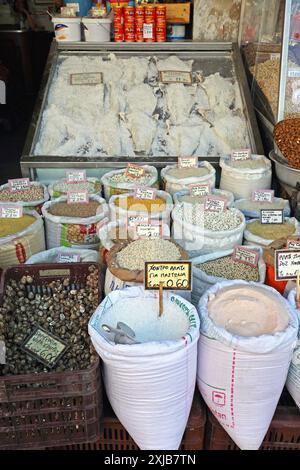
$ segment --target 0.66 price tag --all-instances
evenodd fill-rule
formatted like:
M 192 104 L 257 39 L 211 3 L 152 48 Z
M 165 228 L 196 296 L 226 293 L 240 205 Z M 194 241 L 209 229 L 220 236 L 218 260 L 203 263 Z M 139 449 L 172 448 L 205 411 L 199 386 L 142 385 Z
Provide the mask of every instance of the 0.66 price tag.
M 0 205 L 0 218 L 11 218 L 9 219 L 17 218 L 21 218 L 23 215 L 23 207 L 19 205 Z
M 158 290 L 161 282 L 164 290 L 181 290 L 192 291 L 192 279 L 191 272 L 192 274 L 191 262 L 187 261 L 180 261 L 176 262 L 145 262 L 145 290 Z

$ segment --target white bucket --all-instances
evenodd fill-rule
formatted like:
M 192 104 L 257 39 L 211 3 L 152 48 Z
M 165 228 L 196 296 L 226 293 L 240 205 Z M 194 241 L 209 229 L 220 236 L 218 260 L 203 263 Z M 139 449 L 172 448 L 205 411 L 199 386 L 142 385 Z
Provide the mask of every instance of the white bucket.
M 74 42 L 81 41 L 81 18 L 75 17 L 77 18 L 65 18 L 53 17 L 52 20 L 54 27 L 55 36 L 57 41 L 67 41 Z
M 112 20 L 108 18 L 83 18 L 82 20 L 84 28 L 85 42 L 106 42 L 110 41 L 110 37 L 111 25 Z

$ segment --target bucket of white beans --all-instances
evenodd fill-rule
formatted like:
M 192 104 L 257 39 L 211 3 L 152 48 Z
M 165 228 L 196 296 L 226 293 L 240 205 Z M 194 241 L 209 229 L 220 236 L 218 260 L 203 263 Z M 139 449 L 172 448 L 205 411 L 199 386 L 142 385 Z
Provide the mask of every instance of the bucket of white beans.
M 197 346 L 200 324 L 198 315 L 194 306 L 180 296 L 164 291 L 163 312 L 159 317 L 159 293 L 155 291 L 145 291 L 143 287 L 132 287 L 125 289 L 111 292 L 99 306 L 90 320 L 88 329 L 93 345 L 103 362 L 104 380 L 107 396 L 117 416 L 141 450 L 175 450 L 179 448 L 190 412 L 195 386 L 197 358 Z M 126 330 L 130 332 L 132 344 L 117 344 L 111 333 L 107 333 L 103 326 L 108 325 L 114 331 L 121 324 L 126 326 Z

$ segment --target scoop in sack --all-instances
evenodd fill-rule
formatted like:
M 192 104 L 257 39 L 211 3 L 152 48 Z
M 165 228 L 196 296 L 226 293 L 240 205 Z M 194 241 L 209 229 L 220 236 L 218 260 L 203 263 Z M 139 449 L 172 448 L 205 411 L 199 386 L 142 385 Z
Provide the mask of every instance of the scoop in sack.
M 114 328 L 106 324 L 103 324 L 102 327 L 103 330 L 108 333 L 115 334 L 113 341 L 117 344 L 139 344 L 139 342 L 134 339 L 135 335 L 134 331 L 127 325 L 126 324 L 122 322 L 118 322 L 117 324 L 117 328 Z

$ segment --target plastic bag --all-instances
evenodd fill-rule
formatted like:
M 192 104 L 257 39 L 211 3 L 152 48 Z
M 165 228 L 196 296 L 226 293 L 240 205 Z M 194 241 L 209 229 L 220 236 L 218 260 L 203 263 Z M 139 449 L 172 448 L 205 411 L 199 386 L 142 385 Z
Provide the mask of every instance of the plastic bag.
M 111 182 L 110 178 L 114 175 L 124 173 L 127 169 L 120 169 L 111 171 L 103 175 L 101 179 L 104 189 L 104 196 L 107 202 L 109 201 L 110 197 L 114 195 L 118 195 L 124 193 L 128 193 L 138 186 L 143 186 L 139 182 L 139 178 L 132 178 L 132 182 L 123 182 L 117 183 Z M 145 172 L 151 175 L 151 177 L 144 186 L 150 187 L 156 186 L 158 182 L 158 174 L 157 170 L 154 166 L 145 165 L 141 166 L 145 171 Z
M 214 188 L 211 190 L 211 194 L 217 197 L 225 198 L 227 201 L 227 205 L 226 203 L 227 208 L 231 207 L 232 206 L 234 202 L 234 198 L 232 193 L 228 191 L 227 191 Z M 173 197 L 175 205 L 178 204 L 182 204 L 181 197 L 186 195 L 190 195 L 190 190 L 181 190 L 183 191 L 179 191 L 174 194 L 173 193 Z
M 181 308 L 182 312 L 189 320 L 189 327 L 186 335 L 176 341 L 155 341 L 132 345 L 114 344 L 103 337 L 101 318 L 108 308 L 115 303 L 130 298 L 138 298 L 141 303 L 141 314 L 147 322 L 147 312 L 142 306 L 144 298 L 154 298 L 158 300 L 158 293 L 153 291 L 146 291 L 140 287 L 132 287 L 127 289 L 112 292 L 100 305 L 90 320 L 88 329 L 93 345 L 103 362 L 104 382 L 108 398 L 117 417 L 141 449 L 170 450 L 178 449 L 188 420 L 194 393 L 197 358 L 197 343 L 199 335 L 199 319 L 195 308 L 182 298 L 169 292 L 164 292 L 164 299 L 175 303 Z M 129 325 L 133 330 L 135 325 Z
M 259 219 L 260 217 L 260 213 L 259 204 L 257 204 L 257 210 L 252 210 L 244 208 L 241 208 L 241 206 L 245 201 L 249 201 L 250 204 L 251 200 L 249 199 L 239 199 L 234 202 L 234 207 L 238 209 L 244 214 L 246 218 L 252 218 Z M 284 206 L 283 213 L 284 217 L 290 217 L 290 215 L 291 211 L 289 202 L 290 201 L 279 198 L 274 198 L 274 203 L 278 202 L 282 200 L 284 201 Z M 274 207 L 271 203 L 270 205 L 270 209 L 273 209 Z
M 58 258 L 60 254 L 70 254 L 75 253 L 80 256 L 80 262 L 95 262 L 95 263 L 99 262 L 99 255 L 97 251 L 89 249 L 76 249 L 64 247 L 57 247 L 49 250 L 43 251 L 32 256 L 26 261 L 26 264 L 30 264 L 53 263 L 58 263 Z
M 298 339 L 296 347 L 294 351 L 292 361 L 289 370 L 286 385 L 287 389 L 295 402 L 298 408 L 300 408 L 300 328 L 299 326 L 298 335 Z M 296 290 L 293 290 L 289 293 L 288 300 L 292 307 L 296 309 L 296 301 L 295 303 Z M 300 313 L 298 308 L 297 311 L 299 321 L 300 323 Z
M 200 391 L 208 407 L 226 431 L 238 446 L 244 450 L 255 450 L 259 448 L 268 429 L 284 386 L 297 337 L 298 327 L 298 320 L 296 311 L 291 306 L 278 292 L 269 287 L 241 281 L 227 281 L 215 285 L 205 292 L 198 305 L 201 327 L 201 334 L 198 346 L 198 365 L 197 380 Z M 237 285 L 252 285 L 257 288 L 267 290 L 281 302 L 288 311 L 290 320 L 286 330 L 273 334 L 254 337 L 245 337 L 233 335 L 223 328 L 217 326 L 210 318 L 208 314 L 207 304 L 210 297 L 217 293 L 219 289 Z
M 246 225 L 246 227 L 244 233 L 244 244 L 247 245 L 261 246 L 264 247 L 268 245 L 274 241 L 274 240 L 265 239 L 259 236 L 253 234 L 248 230 Z M 300 234 L 300 227 L 299 223 L 296 218 L 285 218 L 285 221 L 291 223 L 295 225 L 295 230 L 294 235 L 296 235 Z M 248 222 L 248 224 L 254 223 L 254 222 L 259 219 L 253 219 Z
M 199 163 L 198 167 L 204 167 L 208 169 L 209 173 L 203 176 L 196 176 L 185 178 L 179 178 L 169 175 L 168 176 L 168 171 L 173 168 L 177 168 L 177 165 L 169 165 L 161 170 L 161 178 L 163 181 L 165 186 L 165 190 L 172 195 L 177 192 L 185 189 L 189 189 L 189 185 L 194 184 L 203 184 L 208 183 L 211 185 L 211 189 L 215 187 L 216 177 L 216 171 L 212 165 L 208 161 L 204 161 Z

